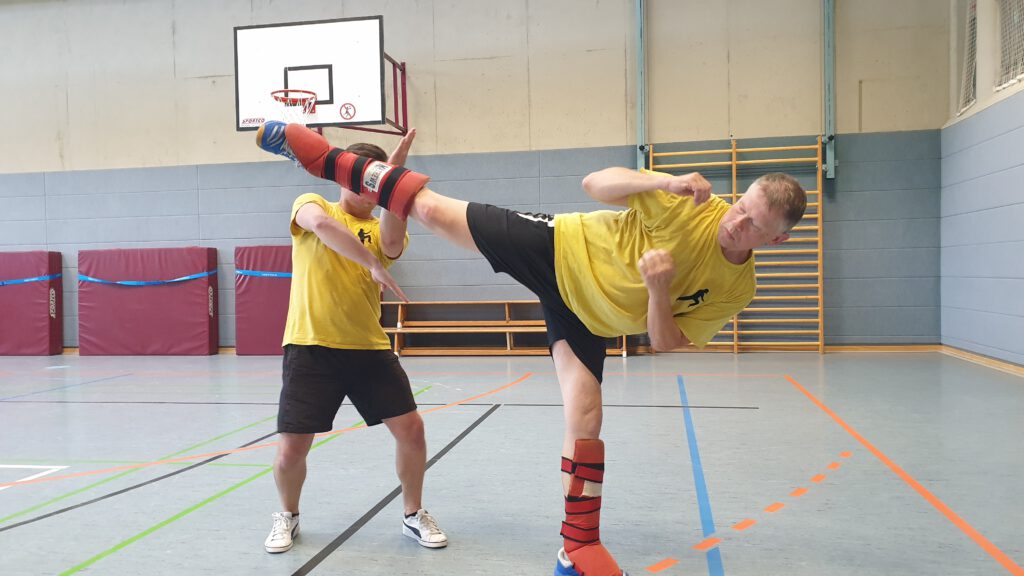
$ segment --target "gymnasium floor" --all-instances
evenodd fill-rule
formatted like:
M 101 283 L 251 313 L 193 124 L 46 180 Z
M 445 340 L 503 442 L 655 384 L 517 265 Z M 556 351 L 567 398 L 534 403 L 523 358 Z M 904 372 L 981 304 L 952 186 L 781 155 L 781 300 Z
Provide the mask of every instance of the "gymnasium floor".
M 430 551 L 401 535 L 392 442 L 384 427 L 356 428 L 321 438 L 310 456 L 310 474 L 303 494 L 302 533 L 291 552 L 270 556 L 261 547 L 278 504 L 269 465 L 272 461 L 280 360 L 266 357 L 80 357 L 0 358 L 0 574 L 166 574 L 539 575 L 552 573 L 561 516 L 558 463 L 562 423 L 559 393 L 549 358 L 404 358 L 426 422 L 429 459 L 425 504 L 450 536 L 449 548 Z M 674 354 L 608 359 L 604 386 L 607 469 L 602 537 L 624 567 L 636 575 L 991 575 L 1024 573 L 1024 500 L 1020 496 L 1024 467 L 1024 379 L 939 353 Z M 360 417 L 346 404 L 335 421 L 337 431 L 355 427 Z

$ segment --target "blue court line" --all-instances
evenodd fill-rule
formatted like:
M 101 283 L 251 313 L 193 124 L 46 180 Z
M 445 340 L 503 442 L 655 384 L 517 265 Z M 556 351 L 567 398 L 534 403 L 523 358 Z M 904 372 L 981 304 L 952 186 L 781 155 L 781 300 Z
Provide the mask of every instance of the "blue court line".
M 703 471 L 694 428 L 684 383 L 682 376 L 677 376 L 680 399 L 682 406 L 693 474 L 703 535 L 706 539 L 715 532 L 715 527 L 706 483 Z M 716 547 L 707 551 L 706 555 L 710 576 L 724 576 L 724 570 L 720 548 Z
M 0 402 L 21 398 L 33 395 L 76 387 L 85 385 L 119 378 L 132 375 L 128 372 L 127 374 L 123 374 L 80 383 L 57 387 L 28 393 L 4 398 L 0 398 Z

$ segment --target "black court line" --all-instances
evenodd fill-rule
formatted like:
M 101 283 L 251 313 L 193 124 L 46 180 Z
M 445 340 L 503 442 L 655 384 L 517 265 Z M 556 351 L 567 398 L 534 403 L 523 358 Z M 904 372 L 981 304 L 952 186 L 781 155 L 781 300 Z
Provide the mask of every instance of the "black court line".
M 381 500 L 377 504 L 313 557 L 304 565 L 294 572 L 292 576 L 303 576 L 308 574 L 347 540 L 366 524 L 401 493 L 401 485 L 400 485 Z M 425 470 L 429 470 L 432 466 L 451 450 L 487 418 L 503 405 L 497 404 L 493 406 L 446 446 L 427 462 Z
M 279 402 L 200 402 L 178 401 L 64 401 L 0 400 L 0 403 L 26 403 L 49 404 L 128 404 L 151 405 L 243 405 L 266 406 L 277 406 Z M 657 408 L 678 409 L 682 408 L 699 409 L 759 410 L 758 406 L 691 405 L 687 406 L 675 405 L 609 404 L 603 404 L 607 408 Z M 505 403 L 504 406 L 517 407 L 563 407 L 561 403 Z M 417 403 L 417 406 L 442 406 L 447 404 L 441 403 Z M 492 406 L 492 404 L 464 403 L 463 406 Z
M 165 404 L 170 405 L 258 405 L 277 406 L 279 402 L 210 402 L 188 401 L 117 401 L 113 400 L 109 401 L 49 401 L 27 400 L 0 400 L 0 403 L 29 403 L 52 404 L 122 404 L 161 405 Z
M 67 385 L 18 395 L 0 398 L 0 401 L 7 401 L 32 395 L 71 388 L 110 380 L 132 375 L 132 373 L 127 373 L 94 380 Z
M 160 476 L 138 484 L 115 491 L 84 502 L 6 526 L 0 527 L 0 533 L 11 529 L 29 524 L 67 512 L 114 497 L 197 468 L 232 454 L 221 454 L 202 461 L 173 472 Z M 277 432 L 273 432 L 237 447 L 244 448 L 262 441 L 277 434 Z

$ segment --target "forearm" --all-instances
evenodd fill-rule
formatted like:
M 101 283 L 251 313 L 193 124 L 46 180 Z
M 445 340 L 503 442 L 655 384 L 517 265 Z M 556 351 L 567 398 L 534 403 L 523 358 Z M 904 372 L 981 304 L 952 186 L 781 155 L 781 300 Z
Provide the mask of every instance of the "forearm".
M 369 269 L 381 264 L 375 255 L 365 248 L 358 238 L 349 230 L 333 219 L 325 218 L 318 221 L 313 227 L 312 231 L 324 244 L 337 253 Z
M 683 334 L 675 323 L 671 305 L 671 301 L 667 294 L 649 293 L 647 322 L 648 332 L 652 348 L 656 351 L 666 351 L 678 348 L 688 343 L 688 339 Z
M 389 211 L 384 210 L 381 214 L 380 224 L 381 238 L 381 246 L 384 254 L 393 260 L 399 258 L 404 250 L 407 227 L 407 223 L 391 214 Z
M 611 167 L 590 174 L 584 178 L 582 185 L 587 194 L 592 198 L 601 202 L 618 205 L 626 205 L 628 197 L 634 194 L 667 188 L 669 179 L 662 175 L 643 173 L 620 167 Z

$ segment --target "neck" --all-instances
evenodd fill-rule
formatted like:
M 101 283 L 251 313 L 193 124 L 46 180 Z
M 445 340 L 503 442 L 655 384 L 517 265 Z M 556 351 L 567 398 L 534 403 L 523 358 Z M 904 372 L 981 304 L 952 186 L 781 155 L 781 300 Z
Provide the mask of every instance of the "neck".
M 721 249 L 726 260 L 733 264 L 739 265 L 747 262 L 752 255 L 752 250 L 744 250 L 736 251 L 727 249 L 723 247 Z

